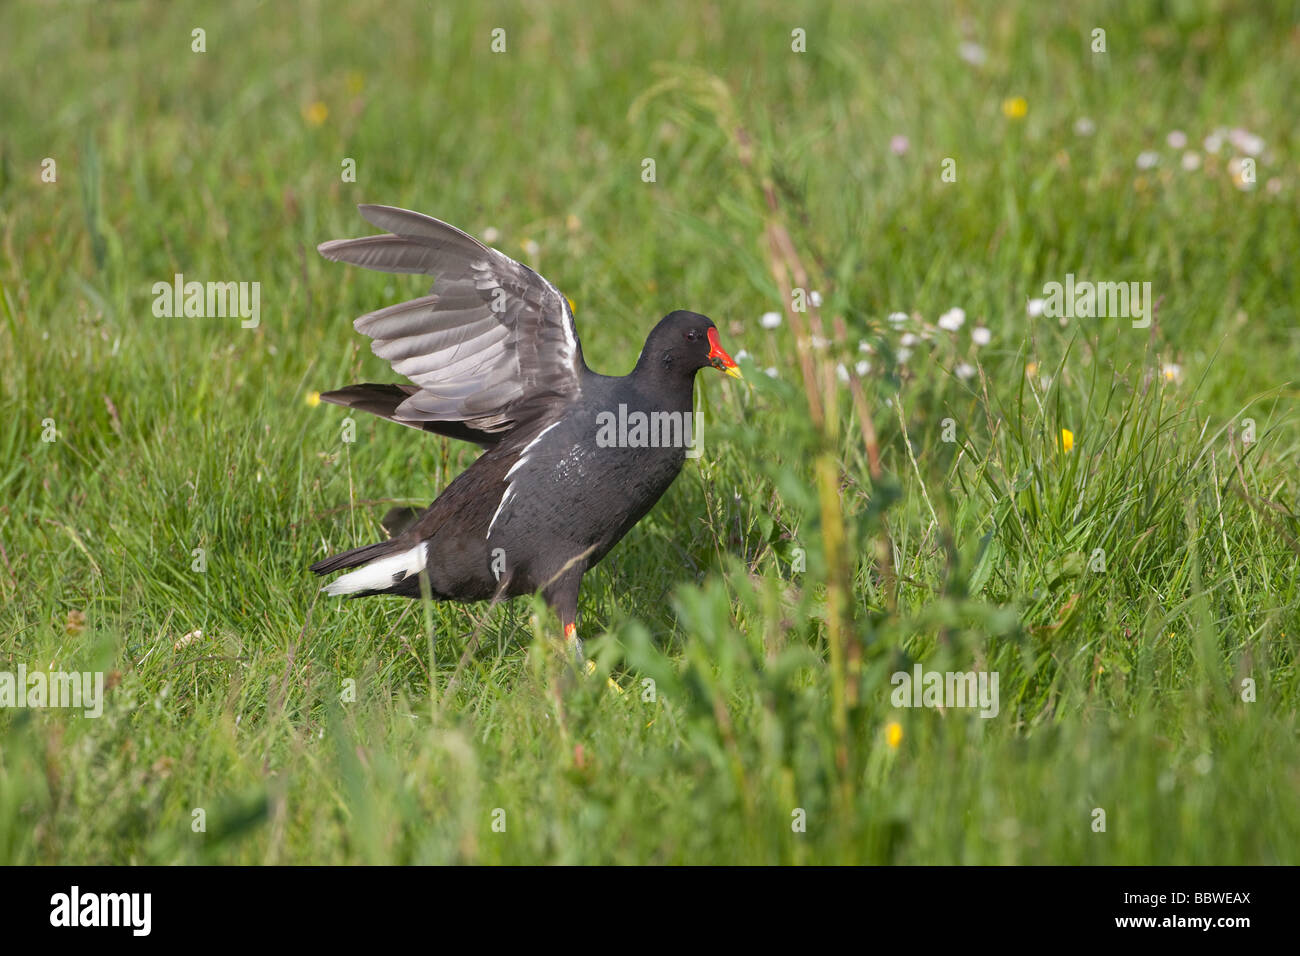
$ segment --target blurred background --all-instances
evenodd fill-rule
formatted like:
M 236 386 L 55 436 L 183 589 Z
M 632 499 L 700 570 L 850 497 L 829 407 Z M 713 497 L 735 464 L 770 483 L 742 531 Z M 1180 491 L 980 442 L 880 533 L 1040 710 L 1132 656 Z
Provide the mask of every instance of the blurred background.
M 52 711 L 0 711 L 0 860 L 7 862 L 1297 862 L 1297 742 L 1296 318 L 1298 13 L 1296 3 L 605 3 L 15 3 L 0 6 L 0 664 L 103 670 L 112 689 L 101 720 Z M 307 563 L 374 538 L 388 506 L 429 501 L 477 452 L 359 416 L 354 444 L 339 440 L 343 411 L 318 404 L 316 392 L 393 375 L 349 324 L 359 314 L 424 293 L 423 282 L 325 263 L 316 243 L 373 231 L 354 211 L 359 201 L 406 206 L 455 224 L 541 272 L 571 298 L 590 367 L 625 374 L 656 319 L 679 307 L 713 316 L 751 386 L 700 380 L 707 453 L 586 584 L 582 614 L 601 676 L 576 686 L 547 651 L 549 617 L 522 601 L 505 610 L 317 600 Z M 888 676 L 917 662 L 1001 672 L 1001 717 L 895 709 Z M 1150 282 L 1158 307 L 1153 325 L 1044 315 L 1044 285 L 1072 275 L 1097 281 Z M 188 279 L 260 283 L 260 321 L 155 316 L 153 284 Z M 805 272 L 810 312 L 793 306 L 794 267 Z M 1091 827 L 1097 807 L 1110 812 L 1110 837 Z

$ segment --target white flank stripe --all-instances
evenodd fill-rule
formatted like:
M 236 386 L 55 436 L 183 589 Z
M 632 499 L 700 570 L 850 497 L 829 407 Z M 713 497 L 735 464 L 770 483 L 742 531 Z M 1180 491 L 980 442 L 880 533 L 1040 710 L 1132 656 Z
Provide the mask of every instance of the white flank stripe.
M 508 481 L 512 475 L 530 459 L 526 456 L 524 456 L 517 460 L 517 461 L 508 471 L 505 477 Z
M 495 523 L 503 508 L 514 492 L 513 482 L 506 489 L 490 522 L 488 531 L 485 537 L 490 537 Z
M 513 474 L 528 460 L 530 451 L 549 431 L 558 426 L 561 422 L 557 421 L 540 432 L 522 451 L 520 457 L 512 467 L 506 472 L 506 479 L 510 479 Z
M 497 519 L 507 502 L 512 496 L 514 492 L 514 482 L 509 480 L 519 468 L 523 466 L 528 460 L 528 453 L 546 434 L 561 422 L 557 421 L 546 427 L 532 440 L 523 449 L 518 460 L 507 472 L 505 478 L 509 481 L 495 512 L 490 522 L 488 532 L 486 537 L 490 535 Z
M 427 557 L 427 547 L 424 541 L 414 548 L 404 552 L 376 560 L 329 583 L 322 590 L 331 595 L 345 595 L 371 590 L 382 590 L 405 578 L 418 573 L 426 567 Z

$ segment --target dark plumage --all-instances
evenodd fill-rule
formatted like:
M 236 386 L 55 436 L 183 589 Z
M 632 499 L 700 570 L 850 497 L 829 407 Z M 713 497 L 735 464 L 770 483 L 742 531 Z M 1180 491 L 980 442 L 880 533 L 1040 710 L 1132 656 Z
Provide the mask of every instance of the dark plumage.
M 576 644 L 576 607 L 581 579 L 657 501 L 677 475 L 693 438 L 691 413 L 695 372 L 711 365 L 739 378 L 735 363 L 720 346 L 713 322 L 697 312 L 676 311 L 663 318 L 649 334 L 634 371 L 623 377 L 600 376 L 586 367 L 567 300 L 540 275 L 449 225 L 404 209 L 365 205 L 361 215 L 390 234 L 323 243 L 318 250 L 327 258 L 388 272 L 428 274 L 436 278 L 431 294 L 360 317 L 354 327 L 373 339 L 373 350 L 414 384 L 361 384 L 322 394 L 322 400 L 366 411 L 405 425 L 478 444 L 487 450 L 417 517 L 390 512 L 384 523 L 395 531 L 393 538 L 326 558 L 311 567 L 318 574 L 357 568 L 324 588 L 329 594 L 421 596 L 421 579 L 435 600 L 476 601 L 541 592 Z

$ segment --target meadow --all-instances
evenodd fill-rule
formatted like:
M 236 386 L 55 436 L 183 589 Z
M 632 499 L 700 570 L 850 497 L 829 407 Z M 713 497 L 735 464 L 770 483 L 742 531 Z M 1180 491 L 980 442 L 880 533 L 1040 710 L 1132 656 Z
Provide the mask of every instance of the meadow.
M 102 672 L 104 711 L 0 706 L 0 863 L 205 863 L 1294 864 L 1299 862 L 1300 420 L 1297 416 L 1300 24 L 1297 4 L 1191 0 L 1150 3 L 564 3 L 16 3 L 0 8 L 0 671 Z M 713 317 L 746 382 L 700 373 L 705 448 L 646 519 L 584 581 L 579 622 L 595 672 L 575 671 L 541 600 L 490 607 L 321 596 L 312 561 L 377 539 L 390 506 L 428 503 L 478 452 L 374 418 L 319 403 L 317 393 L 355 382 L 398 380 L 350 325 L 358 315 L 426 292 L 427 281 L 326 263 L 316 243 L 373 231 L 354 210 L 363 201 L 405 206 L 453 223 L 543 273 L 571 298 L 588 364 L 623 375 L 655 320 L 680 307 Z M 154 285 L 186 280 L 260 283 L 258 319 L 156 315 Z M 895 676 L 923 671 L 997 673 L 997 716 L 969 708 L 899 706 Z M 1068 279 L 1146 288 L 1144 315 L 1056 315 L 1048 284 Z

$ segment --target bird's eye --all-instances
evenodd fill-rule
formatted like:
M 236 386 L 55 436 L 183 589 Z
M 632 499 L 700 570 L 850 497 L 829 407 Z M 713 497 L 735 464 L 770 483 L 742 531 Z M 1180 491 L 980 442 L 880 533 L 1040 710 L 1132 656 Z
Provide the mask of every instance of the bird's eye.
M 686 338 L 691 341 L 695 341 L 699 339 L 699 335 L 698 330 L 691 329 L 687 331 Z

